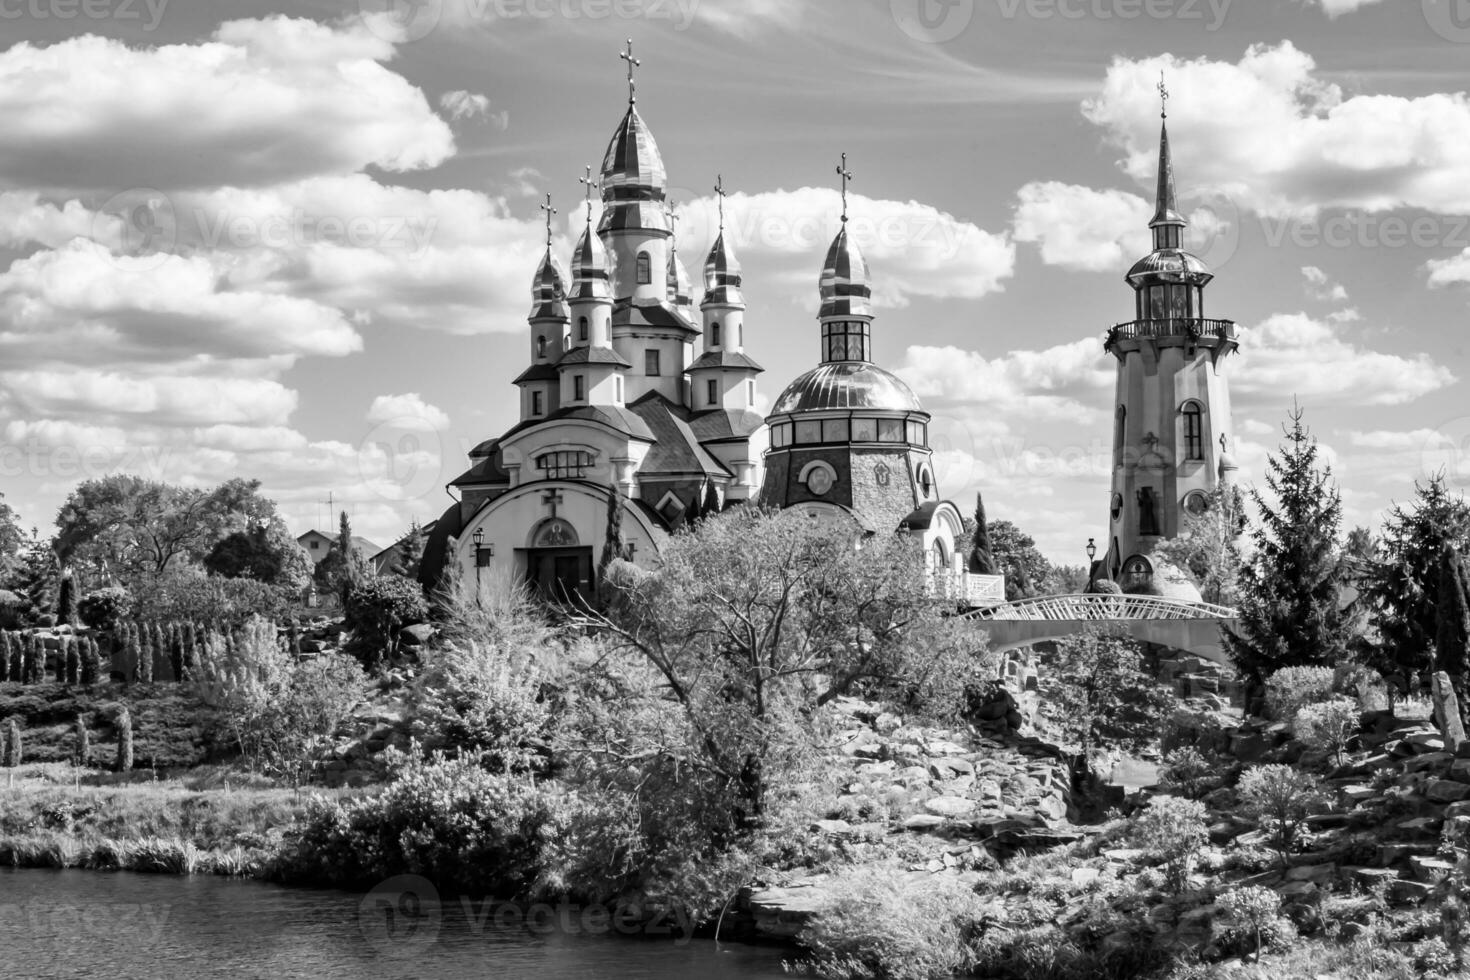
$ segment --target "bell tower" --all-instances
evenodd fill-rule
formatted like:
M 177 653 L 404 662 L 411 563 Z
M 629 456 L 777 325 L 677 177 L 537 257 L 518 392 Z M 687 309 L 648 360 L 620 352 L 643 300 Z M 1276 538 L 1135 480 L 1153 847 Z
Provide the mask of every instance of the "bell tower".
M 1205 290 L 1214 275 L 1200 258 L 1182 249 L 1186 221 L 1177 209 L 1166 117 L 1168 92 L 1161 78 L 1159 89 L 1163 104 L 1155 213 L 1150 223 L 1154 249 L 1131 268 L 1125 278 L 1135 293 L 1135 319 L 1115 325 L 1107 334 L 1105 348 L 1117 364 L 1108 550 L 1100 574 L 1118 580 L 1125 588 L 1151 577 L 1154 569 L 1147 555 L 1158 541 L 1178 535 L 1184 514 L 1204 511 L 1217 484 L 1233 480 L 1235 465 L 1230 451 L 1235 443 L 1225 365 L 1238 346 L 1233 321 L 1206 317 Z

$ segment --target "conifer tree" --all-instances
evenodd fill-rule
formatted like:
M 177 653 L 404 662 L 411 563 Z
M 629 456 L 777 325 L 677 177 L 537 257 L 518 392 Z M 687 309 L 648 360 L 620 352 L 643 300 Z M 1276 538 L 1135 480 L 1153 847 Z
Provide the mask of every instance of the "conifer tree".
M 1269 459 L 1266 482 L 1274 501 L 1257 490 L 1250 491 L 1261 517 L 1261 524 L 1253 533 L 1254 555 L 1240 570 L 1239 629 L 1225 633 L 1225 645 L 1236 664 L 1257 690 L 1272 672 L 1289 666 L 1334 665 L 1342 659 L 1348 643 L 1347 617 L 1340 603 L 1342 566 L 1335 542 L 1341 519 L 1341 497 L 1326 463 L 1320 463 L 1318 444 L 1302 421 L 1304 413 L 1298 406 L 1289 414 L 1290 426 L 1283 428 L 1288 441 Z
M 174 682 L 182 682 L 184 678 L 184 652 L 181 628 L 179 623 L 170 623 L 168 633 L 168 647 L 172 674 Z
M 396 561 L 396 573 L 413 580 L 419 580 L 426 539 L 423 529 L 416 520 L 413 520 L 408 533 L 400 543 Z
M 0 632 L 0 678 L 15 682 L 20 681 L 20 664 L 16 655 L 18 647 L 16 640 L 17 635 L 10 631 Z
M 19 768 L 22 763 L 22 743 L 21 732 L 17 720 L 13 717 L 7 722 L 4 758 L 5 767 L 12 769 Z
M 78 599 L 75 580 L 70 569 L 63 569 L 61 573 L 57 604 L 57 624 L 75 624 L 79 623 L 78 604 Z
M 40 682 L 40 675 L 39 662 L 42 655 L 39 637 L 32 633 L 26 640 L 23 667 L 22 684 L 36 684 Z
M 718 491 L 713 481 L 707 481 L 703 505 L 703 515 L 706 517 L 714 516 L 720 513 L 721 508 Z
M 25 675 L 25 660 L 27 645 L 26 634 L 17 632 L 10 635 L 12 642 L 9 674 L 10 680 L 23 684 Z
M 86 637 L 83 641 L 79 674 L 80 683 L 85 686 L 90 686 L 98 684 L 101 664 L 99 643 L 95 637 Z
M 90 734 L 85 722 L 85 716 L 79 713 L 75 722 L 75 739 L 73 753 L 73 765 L 78 768 L 86 767 L 90 753 Z
M 117 771 L 121 773 L 128 773 L 133 768 L 133 731 L 131 715 L 126 706 L 121 706 L 116 721 L 118 737 L 115 766 Z
M 125 677 L 129 679 L 136 679 L 143 659 L 142 638 L 138 623 L 130 621 L 127 625 L 126 644 L 122 669 Z
M 78 644 L 85 642 L 85 638 L 72 636 L 65 639 L 65 682 L 69 685 L 75 685 L 80 682 L 81 668 L 81 658 Z
M 136 677 L 138 682 L 142 684 L 151 684 L 153 680 L 153 672 L 155 651 L 153 644 L 153 635 L 149 624 L 143 623 L 139 632 L 139 653 L 136 668 Z
M 610 484 L 608 499 L 605 540 L 598 567 L 598 577 L 600 581 L 612 562 L 626 557 L 627 547 L 623 532 L 623 498 L 621 487 L 614 481 Z
M 1438 653 L 1438 666 L 1449 674 L 1463 704 L 1465 696 L 1465 681 L 1470 678 L 1470 576 L 1463 557 L 1453 544 L 1446 544 L 1441 556 L 1440 575 L 1437 589 L 1435 641 Z
M 968 571 L 973 574 L 984 575 L 993 575 L 998 574 L 991 544 L 989 528 L 982 496 L 978 491 L 976 495 L 975 526 L 968 562 Z
M 344 510 L 340 513 L 338 547 L 342 560 L 339 572 L 338 589 L 343 609 L 345 609 L 349 595 L 358 585 L 363 577 L 362 558 L 354 545 L 348 513 Z

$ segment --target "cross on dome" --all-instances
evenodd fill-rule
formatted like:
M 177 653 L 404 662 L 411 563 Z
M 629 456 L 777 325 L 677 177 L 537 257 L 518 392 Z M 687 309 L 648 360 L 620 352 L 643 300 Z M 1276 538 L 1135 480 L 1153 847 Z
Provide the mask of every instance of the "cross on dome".
M 592 208 L 592 195 L 594 191 L 601 191 L 602 183 L 592 178 L 592 166 L 585 165 L 586 174 L 578 179 L 585 187 L 586 219 L 590 226 Z
M 641 66 L 641 61 L 633 56 L 633 43 L 631 39 L 627 39 L 627 50 L 619 53 L 620 60 L 627 61 L 628 67 L 629 105 L 636 104 L 636 88 L 635 69 Z
M 719 229 L 723 232 L 724 226 L 724 202 L 727 193 L 723 187 L 723 179 L 722 174 L 717 176 L 717 180 L 714 190 L 717 196 L 719 219 Z
M 549 249 L 552 245 L 553 235 L 553 217 L 559 212 L 552 204 L 552 195 L 548 193 L 544 204 L 539 205 L 539 208 L 546 213 L 546 223 L 547 245 Z
M 844 151 L 841 156 L 841 164 L 835 169 L 841 180 L 842 214 L 841 219 L 844 224 L 848 221 L 848 203 L 847 194 L 849 181 L 853 180 L 853 175 L 847 166 L 847 155 Z

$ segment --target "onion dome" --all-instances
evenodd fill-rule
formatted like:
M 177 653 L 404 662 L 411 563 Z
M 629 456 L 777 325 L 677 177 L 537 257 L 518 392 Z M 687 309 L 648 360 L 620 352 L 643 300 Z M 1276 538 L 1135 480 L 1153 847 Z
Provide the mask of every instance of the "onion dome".
M 570 319 L 567 304 L 567 275 L 549 247 L 536 273 L 532 284 L 533 304 L 530 319 Z
M 741 288 L 743 279 L 741 266 L 722 229 L 707 256 L 704 272 L 705 293 L 700 307 L 715 305 L 744 306 Z
M 598 230 L 639 229 L 669 231 L 663 205 L 666 196 L 667 174 L 652 133 L 631 104 L 608 146 L 600 171 L 604 209 Z
M 572 300 L 608 300 L 612 299 L 610 281 L 610 264 L 607 252 L 600 238 L 588 225 L 573 252 L 572 271 L 573 279 Z
M 921 404 L 911 389 L 898 377 L 872 363 L 845 361 L 825 363 L 797 378 L 783 392 L 776 401 L 772 412 L 772 416 L 812 411 L 851 409 L 868 409 L 897 412 L 923 412 Z
M 830 246 L 820 278 L 821 304 L 820 317 L 857 316 L 871 316 L 871 281 L 867 263 L 845 224 Z
M 1221 481 L 1232 482 L 1239 467 L 1232 454 L 1222 448 L 1218 463 L 1218 475 Z

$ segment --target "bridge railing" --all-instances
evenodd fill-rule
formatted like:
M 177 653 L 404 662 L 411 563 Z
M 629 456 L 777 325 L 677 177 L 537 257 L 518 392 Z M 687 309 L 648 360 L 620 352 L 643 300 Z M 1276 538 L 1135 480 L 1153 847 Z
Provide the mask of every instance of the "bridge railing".
M 1006 597 L 1004 575 L 979 575 L 961 571 L 957 572 L 941 572 L 934 575 L 936 591 L 944 598 L 972 608 L 985 608 L 1005 603 Z
M 1029 598 L 982 609 L 975 614 L 977 618 L 1010 621 L 1158 620 L 1234 619 L 1238 614 L 1235 609 L 1208 603 L 1135 595 L 1075 594 Z

